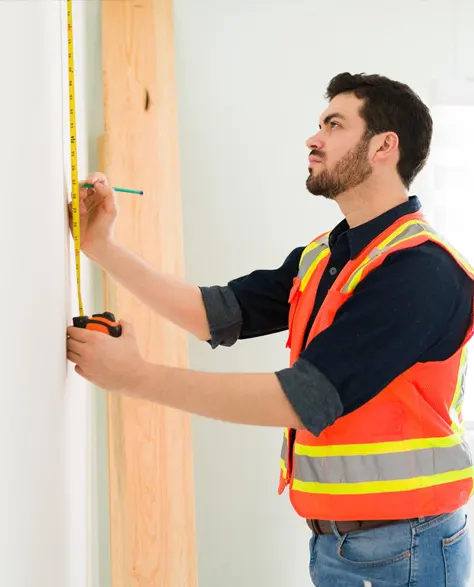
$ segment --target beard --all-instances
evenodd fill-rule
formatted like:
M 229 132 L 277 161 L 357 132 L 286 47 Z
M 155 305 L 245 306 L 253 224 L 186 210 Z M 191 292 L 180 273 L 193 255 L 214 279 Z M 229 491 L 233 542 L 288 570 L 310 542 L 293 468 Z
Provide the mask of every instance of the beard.
M 334 199 L 339 195 L 359 185 L 367 179 L 372 174 L 372 169 L 369 163 L 368 159 L 369 139 L 363 138 L 356 146 L 337 162 L 333 170 L 324 169 L 315 175 L 313 175 L 313 170 L 310 169 L 310 174 L 306 182 L 306 186 L 309 192 L 315 195 L 320 195 L 329 199 Z

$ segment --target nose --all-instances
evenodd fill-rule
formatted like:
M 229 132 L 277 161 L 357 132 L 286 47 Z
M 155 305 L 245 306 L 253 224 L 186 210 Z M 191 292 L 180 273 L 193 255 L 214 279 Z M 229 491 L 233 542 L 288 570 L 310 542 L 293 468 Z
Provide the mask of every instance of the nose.
M 319 132 L 307 139 L 306 144 L 306 145 L 308 149 L 321 150 L 323 149 L 324 143 L 321 138 Z

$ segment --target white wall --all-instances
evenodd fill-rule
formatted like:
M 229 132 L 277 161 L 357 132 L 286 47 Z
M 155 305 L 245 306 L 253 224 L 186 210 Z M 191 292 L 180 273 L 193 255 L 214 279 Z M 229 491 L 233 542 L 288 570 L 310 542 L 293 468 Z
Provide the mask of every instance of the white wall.
M 370 0 L 360 4 L 349 0 L 332 2 L 313 0 L 175 0 L 176 43 L 186 270 L 188 280 L 201 284 L 219 284 L 255 268 L 278 266 L 293 247 L 304 244 L 320 231 L 330 228 L 341 218 L 335 204 L 312 198 L 305 190 L 307 167 L 305 139 L 314 132 L 325 103 L 323 95 L 328 79 L 342 71 L 377 72 L 406 81 L 430 104 L 433 80 L 474 74 L 474 49 L 469 27 L 474 18 L 474 5 L 465 0 L 455 2 L 403 0 L 397 3 Z M 276 496 L 281 431 L 228 425 L 194 418 L 194 435 L 198 544 L 200 584 L 206 587 L 310 585 L 306 525 L 294 515 L 285 497 Z M 190 341 L 190 367 L 220 371 L 265 371 L 284 367 L 288 361 L 284 334 L 265 339 L 242 342 L 231 349 L 210 350 L 206 345 Z M 414 186 L 429 216 L 434 210 L 429 191 L 433 178 L 429 167 Z
M 0 363 L 0 389 L 3 397 L 0 415 L 0 445 L 2 468 L 0 491 L 0 584 L 15 587 L 91 587 L 100 584 L 94 577 L 99 571 L 95 557 L 92 513 L 94 504 L 91 420 L 91 388 L 73 372 L 65 357 L 65 329 L 78 310 L 74 286 L 73 258 L 66 219 L 65 171 L 69 178 L 68 144 L 67 65 L 65 2 L 0 2 L 0 59 L 3 81 L 0 102 L 2 209 L 0 216 L 0 245 L 2 328 Z M 87 135 L 99 119 L 87 116 L 85 79 L 98 80 L 86 49 L 87 36 L 99 30 L 93 19 L 86 27 L 86 18 L 99 2 L 74 2 L 77 82 L 77 107 L 79 171 L 84 174 L 92 164 Z M 87 311 L 94 310 L 92 273 L 83 261 L 83 297 Z

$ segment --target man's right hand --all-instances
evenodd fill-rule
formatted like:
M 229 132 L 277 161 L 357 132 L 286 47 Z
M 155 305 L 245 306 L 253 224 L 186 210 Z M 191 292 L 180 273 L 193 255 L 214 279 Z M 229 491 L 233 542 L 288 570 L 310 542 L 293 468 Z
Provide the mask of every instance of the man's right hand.
M 106 176 L 102 173 L 96 172 L 89 175 L 84 183 L 91 183 L 95 188 L 88 188 L 80 187 L 79 197 L 80 203 L 79 207 L 80 213 L 81 241 L 81 249 L 88 256 L 93 257 L 97 255 L 101 248 L 113 240 L 113 231 L 118 212 L 116 198 L 114 190 L 110 187 Z M 72 227 L 72 215 L 71 204 L 69 204 L 69 211 L 70 227 Z
M 95 188 L 80 188 L 81 249 L 90 259 L 96 263 L 113 279 L 127 289 L 139 300 L 154 311 L 185 330 L 193 334 L 200 340 L 207 341 L 211 336 L 207 316 L 200 289 L 194 285 L 188 284 L 179 277 L 165 274 L 152 266 L 143 259 L 113 240 L 114 225 L 118 214 L 118 209 L 114 190 L 110 187 L 104 174 L 96 172 L 89 175 L 84 183 L 91 183 Z M 71 223 L 71 205 L 69 205 L 70 225 Z

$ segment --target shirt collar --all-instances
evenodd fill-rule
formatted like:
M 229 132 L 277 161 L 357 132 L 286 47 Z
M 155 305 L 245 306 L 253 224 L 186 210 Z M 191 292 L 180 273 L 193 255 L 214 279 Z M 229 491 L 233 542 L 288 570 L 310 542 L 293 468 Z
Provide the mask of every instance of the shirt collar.
M 371 241 L 385 230 L 398 219 L 405 215 L 417 212 L 421 209 L 421 204 L 418 196 L 410 196 L 407 202 L 402 203 L 371 220 L 363 224 L 351 229 L 349 227 L 346 219 L 340 222 L 331 232 L 329 236 L 329 245 L 332 250 L 339 238 L 346 233 L 350 251 L 350 258 L 354 259 Z

